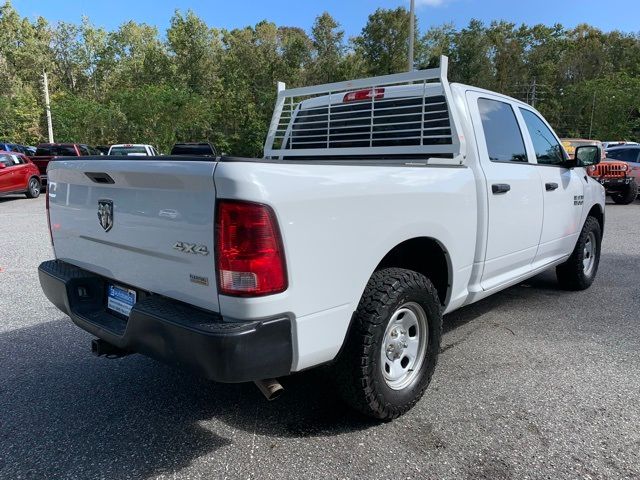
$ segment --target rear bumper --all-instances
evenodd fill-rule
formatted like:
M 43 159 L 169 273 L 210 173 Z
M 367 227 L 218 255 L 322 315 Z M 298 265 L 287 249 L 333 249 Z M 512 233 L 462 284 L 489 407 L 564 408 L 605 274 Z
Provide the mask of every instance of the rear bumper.
M 112 314 L 106 309 L 106 287 L 108 279 L 58 260 L 42 262 L 39 268 L 39 278 L 44 293 L 51 302 L 70 317 L 75 324 L 90 333 L 122 349 L 144 354 L 161 361 L 193 370 L 212 380 L 231 383 L 273 378 L 289 374 L 291 370 L 292 356 L 291 318 L 285 314 L 272 318 L 255 321 L 225 321 L 219 314 L 205 311 L 164 297 L 141 293 L 127 320 Z

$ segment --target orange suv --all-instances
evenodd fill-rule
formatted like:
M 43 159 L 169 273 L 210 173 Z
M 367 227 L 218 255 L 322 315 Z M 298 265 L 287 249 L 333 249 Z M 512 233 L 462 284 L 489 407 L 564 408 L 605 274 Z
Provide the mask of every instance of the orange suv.
M 604 149 L 600 148 L 603 153 L 603 159 L 599 164 L 588 167 L 587 170 L 588 175 L 601 183 L 604 187 L 607 193 L 616 204 L 626 205 L 632 203 L 635 199 L 638 193 L 638 186 L 636 180 L 631 176 L 630 168 L 628 164 L 622 161 L 605 158 Z M 596 140 L 582 139 L 562 139 L 562 143 L 569 156 L 572 157 L 576 147 L 584 145 L 598 145 L 602 147 L 602 143 Z

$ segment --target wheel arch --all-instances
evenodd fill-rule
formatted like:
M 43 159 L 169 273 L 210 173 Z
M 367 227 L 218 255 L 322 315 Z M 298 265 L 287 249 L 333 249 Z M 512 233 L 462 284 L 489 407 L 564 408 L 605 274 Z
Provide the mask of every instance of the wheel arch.
M 453 275 L 450 256 L 445 246 L 437 240 L 431 237 L 415 237 L 403 241 L 387 252 L 375 268 L 374 272 L 386 268 L 402 268 L 415 271 L 424 275 L 433 283 L 437 291 L 440 301 L 443 306 L 447 304 L 450 296 Z
M 600 204 L 596 203 L 591 208 L 585 218 L 585 223 L 587 218 L 590 216 L 595 218 L 599 222 L 602 234 L 604 233 L 605 220 L 604 211 L 603 207 Z

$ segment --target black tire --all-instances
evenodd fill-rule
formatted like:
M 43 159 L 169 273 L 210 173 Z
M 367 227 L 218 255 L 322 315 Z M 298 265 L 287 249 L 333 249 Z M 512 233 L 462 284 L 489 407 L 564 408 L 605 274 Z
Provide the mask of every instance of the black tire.
M 353 318 L 351 327 L 345 346 L 332 370 L 338 389 L 346 403 L 366 415 L 379 419 L 388 420 L 398 417 L 412 408 L 422 396 L 429 384 L 437 363 L 442 331 L 442 309 L 436 289 L 430 281 L 423 275 L 410 270 L 395 268 L 390 268 L 375 272 L 370 279 Z M 428 328 L 424 343 L 424 356 L 415 355 L 423 359 L 416 373 L 411 373 L 411 383 L 401 389 L 392 389 L 383 376 L 382 345 L 393 315 L 401 306 L 418 304 L 425 314 Z
M 556 273 L 559 284 L 563 289 L 576 291 L 586 289 L 591 286 L 597 273 L 600 258 L 602 233 L 600 225 L 596 218 L 589 216 L 586 220 L 573 252 L 567 261 L 556 267 Z M 589 271 L 585 271 L 585 266 L 584 262 L 589 260 L 585 252 L 585 247 L 588 241 L 594 241 L 593 252 L 593 262 L 592 267 Z
M 41 184 L 40 180 L 36 177 L 32 177 L 29 181 L 28 186 L 26 193 L 25 193 L 27 198 L 37 198 L 40 194 L 41 188 Z
M 612 194 L 611 197 L 616 204 L 627 205 L 631 203 L 635 200 L 638 195 L 638 186 L 635 179 L 631 179 L 631 180 L 623 191 Z

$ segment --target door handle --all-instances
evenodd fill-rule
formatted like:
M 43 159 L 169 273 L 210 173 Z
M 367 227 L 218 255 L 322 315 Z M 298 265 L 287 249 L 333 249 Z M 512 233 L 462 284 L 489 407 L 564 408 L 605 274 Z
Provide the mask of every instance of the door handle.
M 511 188 L 509 184 L 493 184 L 492 186 L 492 190 L 493 194 L 501 194 L 506 193 L 511 190 L 509 189 Z
M 546 183 L 545 186 L 546 191 L 552 191 L 557 189 L 558 188 L 558 184 L 553 182 L 549 182 L 551 183 Z

